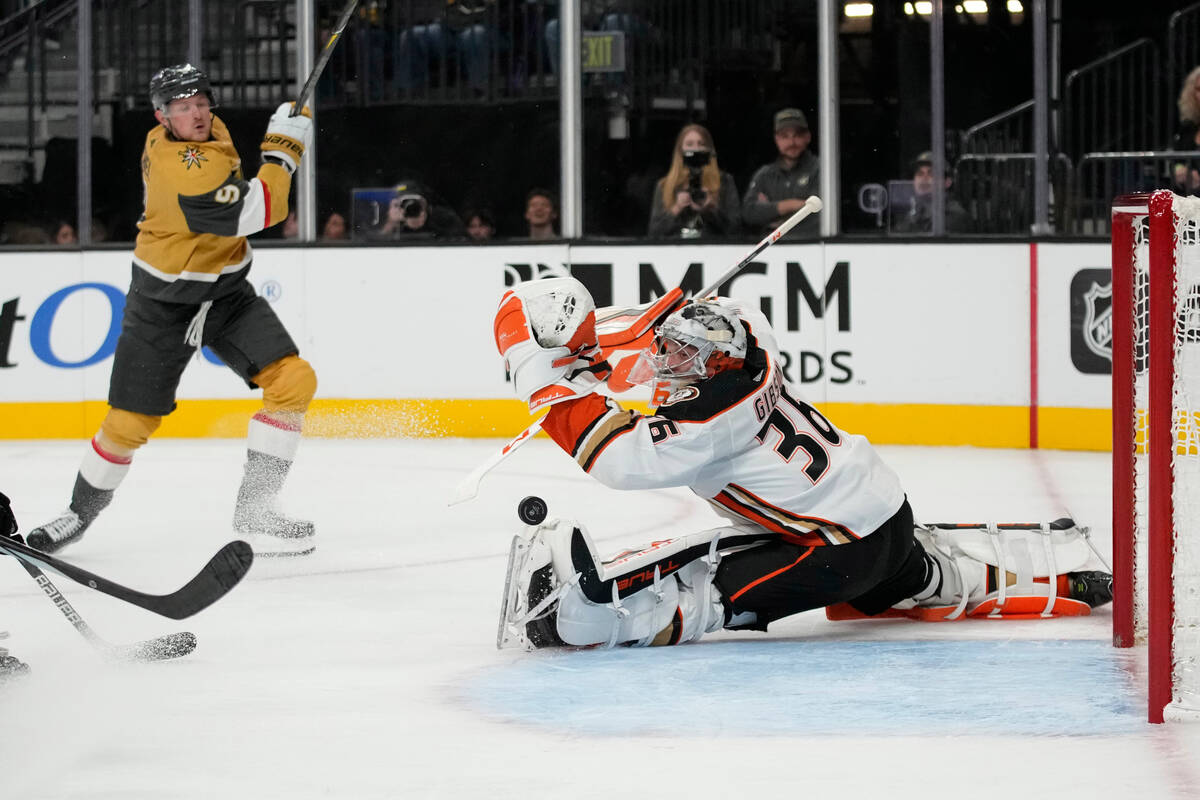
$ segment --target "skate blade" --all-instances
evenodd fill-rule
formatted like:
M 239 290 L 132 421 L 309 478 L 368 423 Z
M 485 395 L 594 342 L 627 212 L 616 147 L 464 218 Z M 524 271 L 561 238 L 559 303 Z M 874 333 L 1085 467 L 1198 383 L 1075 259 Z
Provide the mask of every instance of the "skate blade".
M 530 545 L 530 541 L 518 535 L 513 537 L 510 549 L 498 626 L 496 643 L 497 649 L 513 646 L 527 648 L 527 643 L 521 632 L 516 630 L 510 622 L 515 617 L 516 607 L 520 587 L 514 577 L 523 569 Z
M 288 538 L 259 533 L 246 533 L 241 536 L 249 543 L 256 558 L 285 558 L 307 556 L 316 550 L 315 535 L 304 537 Z
M 289 551 L 266 551 L 255 549 L 253 550 L 255 558 L 285 558 L 302 557 L 312 554 L 316 548 L 314 544 L 305 549 Z

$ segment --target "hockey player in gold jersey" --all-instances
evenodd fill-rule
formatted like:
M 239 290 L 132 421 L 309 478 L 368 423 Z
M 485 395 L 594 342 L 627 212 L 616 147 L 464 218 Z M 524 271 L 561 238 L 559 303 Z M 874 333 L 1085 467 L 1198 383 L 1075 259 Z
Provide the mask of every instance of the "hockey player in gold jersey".
M 252 388 L 263 389 L 263 408 L 249 420 L 245 472 L 235 505 L 233 525 L 263 555 L 302 555 L 314 550 L 314 525 L 279 514 L 274 505 L 299 444 L 302 419 L 317 387 L 315 374 L 274 312 L 247 281 L 253 252 L 245 237 L 286 219 L 291 179 L 313 135 L 310 112 L 291 117 L 292 103 L 283 103 L 270 118 L 261 148 L 262 166 L 247 180 L 227 127 L 212 111 L 216 101 L 206 74 L 191 64 L 164 67 L 150 79 L 150 95 L 158 124 L 148 133 L 141 162 L 146 201 L 133 256 L 132 278 L 110 380 L 109 411 L 83 457 L 67 512 L 28 533 L 27 543 L 49 553 L 79 539 L 110 500 L 129 469 L 134 451 L 145 443 L 175 406 L 175 392 L 184 369 L 198 349 L 207 345 Z

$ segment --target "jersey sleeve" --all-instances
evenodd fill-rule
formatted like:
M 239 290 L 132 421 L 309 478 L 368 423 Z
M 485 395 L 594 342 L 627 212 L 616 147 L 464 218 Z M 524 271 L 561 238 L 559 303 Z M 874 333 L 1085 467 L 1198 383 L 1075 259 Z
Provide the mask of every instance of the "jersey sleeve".
M 284 168 L 276 164 L 266 163 L 260 168 L 258 176 L 249 180 L 242 179 L 237 170 L 232 171 L 221 185 L 202 194 L 178 194 L 178 202 L 190 231 L 225 236 L 246 236 L 282 221 L 287 215 L 287 205 L 290 186 L 290 176 Z
M 622 408 L 616 401 L 598 394 L 591 394 L 581 398 L 553 405 L 542 427 L 585 471 L 607 486 L 619 489 L 645 489 L 691 485 L 701 471 L 717 454 L 714 448 L 716 438 L 710 435 L 711 431 L 690 430 L 665 417 L 647 416 Z

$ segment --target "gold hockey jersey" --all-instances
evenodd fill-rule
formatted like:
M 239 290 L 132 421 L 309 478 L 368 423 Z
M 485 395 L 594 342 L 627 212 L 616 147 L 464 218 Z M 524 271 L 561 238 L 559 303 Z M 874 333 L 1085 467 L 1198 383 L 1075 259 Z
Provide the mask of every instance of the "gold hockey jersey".
M 141 162 L 145 202 L 134 252 L 133 290 L 156 299 L 181 303 L 197 303 L 224 295 L 245 276 L 253 254 L 246 236 L 282 221 L 287 215 L 291 177 L 283 166 L 265 161 L 254 178 L 244 180 L 240 160 L 226 125 L 214 115 L 211 138 L 206 142 L 176 141 L 161 124 L 148 132 Z

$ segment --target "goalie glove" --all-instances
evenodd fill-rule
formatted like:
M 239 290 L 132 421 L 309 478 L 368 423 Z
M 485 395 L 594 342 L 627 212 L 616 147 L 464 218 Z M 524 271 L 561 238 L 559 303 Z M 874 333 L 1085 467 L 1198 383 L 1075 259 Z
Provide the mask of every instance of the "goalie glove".
M 597 343 L 594 303 L 587 289 L 575 278 L 554 278 L 527 282 L 504 294 L 494 321 L 494 333 L 498 351 L 503 356 L 517 396 L 529 405 L 530 411 L 587 394 L 595 390 L 612 372 Z
M 306 149 L 311 146 L 313 131 L 313 124 L 310 110 L 306 105 L 298 116 L 289 116 L 295 103 L 285 102 L 280 105 L 269 119 L 266 133 L 260 147 L 263 159 L 283 166 L 290 174 L 294 174 Z

